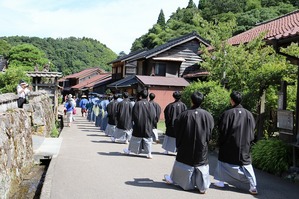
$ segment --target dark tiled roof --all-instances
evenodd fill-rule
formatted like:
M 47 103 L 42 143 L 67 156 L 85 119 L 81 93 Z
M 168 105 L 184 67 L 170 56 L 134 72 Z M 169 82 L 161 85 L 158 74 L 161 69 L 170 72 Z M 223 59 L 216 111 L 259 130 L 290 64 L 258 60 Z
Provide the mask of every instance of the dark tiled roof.
M 147 59 L 150 57 L 155 56 L 155 55 L 163 52 L 173 47 L 181 44 L 191 40 L 193 39 L 197 39 L 207 46 L 210 46 L 210 43 L 198 35 L 197 33 L 193 32 L 188 34 L 187 34 L 177 38 L 173 39 L 162 45 L 156 47 L 152 49 L 138 55 L 139 56 L 134 57 L 134 59 L 138 59 L 143 58 Z
M 113 63 L 126 61 L 127 59 L 131 59 L 138 55 L 139 54 L 146 52 L 146 49 L 143 49 L 139 50 L 132 52 L 127 55 L 125 55 L 116 59 L 117 60 L 112 61 L 107 64 L 109 64 Z
M 137 79 L 145 85 L 148 86 L 171 86 L 180 87 L 184 87 L 189 85 L 189 82 L 183 78 L 166 77 L 160 76 L 142 76 L 136 75 Z
M 280 39 L 288 37 L 297 36 L 299 35 L 299 10 L 295 11 L 287 14 L 274 19 L 269 21 L 264 22 L 259 24 L 255 27 L 249 30 L 239 34 L 229 39 L 228 38 L 228 43 L 232 45 L 237 45 L 241 43 L 247 43 L 258 37 L 261 33 L 265 33 L 264 39 L 267 40 Z
M 58 72 L 46 72 L 38 71 L 36 72 L 27 72 L 27 76 L 32 77 L 45 77 L 50 78 L 61 77 L 62 75 L 62 73 Z
M 116 88 L 119 87 L 117 88 L 124 87 L 128 87 L 132 85 L 133 84 L 137 83 L 136 77 L 135 75 L 132 75 L 128 76 L 122 79 L 112 83 L 106 86 L 108 87 L 112 87 Z
M 177 38 L 171 40 L 164 44 L 150 50 L 146 50 L 144 49 L 136 51 L 133 52 L 129 54 L 119 58 L 109 63 L 109 64 L 122 61 L 134 60 L 142 58 L 148 58 L 157 54 L 165 51 L 173 47 L 181 44 L 185 42 L 196 38 L 197 39 L 207 46 L 210 46 L 210 43 L 206 40 L 199 36 L 197 33 L 193 32 L 188 34 L 187 34 Z

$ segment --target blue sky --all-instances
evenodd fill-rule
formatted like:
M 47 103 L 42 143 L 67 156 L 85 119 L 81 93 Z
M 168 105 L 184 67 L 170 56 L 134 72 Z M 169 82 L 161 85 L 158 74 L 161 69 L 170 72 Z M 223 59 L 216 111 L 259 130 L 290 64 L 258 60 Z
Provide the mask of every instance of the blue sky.
M 117 54 L 122 51 L 129 53 L 130 48 L 135 39 L 146 33 L 156 22 L 162 8 L 166 19 L 179 7 L 183 8 L 188 5 L 189 0 L 86 0 L 88 1 L 80 0 L 0 0 L 0 11 L 1 15 L 0 20 L 1 27 L 0 36 L 34 36 L 43 38 L 47 37 L 58 38 L 66 38 L 72 36 L 80 38 L 85 37 L 96 39 L 107 46 Z

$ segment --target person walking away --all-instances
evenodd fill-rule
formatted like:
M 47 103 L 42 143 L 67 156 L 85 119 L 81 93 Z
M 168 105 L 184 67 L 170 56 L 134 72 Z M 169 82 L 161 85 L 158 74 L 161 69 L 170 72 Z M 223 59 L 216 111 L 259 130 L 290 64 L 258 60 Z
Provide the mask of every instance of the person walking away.
M 109 103 L 108 97 L 106 96 L 104 96 L 104 100 L 101 101 L 100 105 L 102 109 L 101 112 L 102 110 L 102 120 L 100 128 L 100 130 L 105 131 L 106 128 L 108 123 L 107 112 L 107 106 Z
M 151 151 L 152 149 L 152 138 L 153 122 L 155 119 L 155 112 L 154 108 L 152 104 L 148 102 L 147 98 L 148 96 L 148 92 L 147 90 L 143 90 L 138 94 L 141 96 L 141 100 L 137 101 L 134 106 L 133 109 L 132 115 L 133 125 L 133 130 L 132 137 L 129 143 L 129 147 L 123 150 L 125 154 L 129 154 L 132 152 L 136 154 L 139 154 L 144 150 L 145 153 L 147 153 L 147 158 L 151 159 L 152 157 Z
M 77 112 L 76 107 L 76 103 L 77 105 L 76 101 L 76 97 L 74 96 L 70 99 L 72 100 L 72 104 L 74 108 L 73 109 L 72 121 L 75 121 L 75 116 Z
M 79 106 L 81 107 L 81 111 L 82 117 L 85 117 L 87 112 L 87 109 L 86 105 L 88 104 L 88 100 L 86 98 L 87 96 L 86 95 L 82 95 L 81 97 L 82 99 L 80 101 Z
M 28 88 L 28 84 L 25 81 L 21 80 L 20 79 L 19 85 L 17 87 L 17 92 L 18 98 L 17 102 L 18 108 L 23 108 L 24 103 L 26 103 L 26 94 L 27 96 L 30 91 Z
M 75 107 L 75 106 L 72 99 L 72 95 L 70 94 L 69 93 L 67 101 L 65 102 L 65 106 L 64 104 L 67 120 L 67 126 L 70 127 L 72 123 L 73 119 L 72 120 L 73 114 L 73 110 Z
M 158 143 L 159 143 L 159 139 L 158 134 L 157 125 L 159 121 L 161 112 L 161 108 L 159 104 L 158 103 L 154 101 L 155 97 L 155 94 L 154 93 L 150 93 L 149 96 L 150 101 L 149 102 L 153 104 L 156 114 L 156 118 L 155 118 L 153 126 L 154 126 L 153 133 L 153 141 L 157 142 Z
M 175 130 L 177 154 L 172 170 L 171 175 L 165 175 L 164 180 L 169 184 L 176 184 L 185 190 L 199 189 L 200 193 L 205 194 L 210 185 L 208 157 L 208 145 L 214 126 L 214 121 L 212 115 L 208 112 L 200 107 L 200 106 L 204 99 L 203 93 L 196 91 L 191 95 L 192 107 L 186 111 L 182 112 L 177 118 L 174 130 Z
M 164 154 L 168 154 L 168 152 L 172 152 L 175 153 L 176 151 L 175 135 L 174 130 L 174 126 L 175 120 L 179 114 L 187 109 L 186 105 L 181 101 L 181 94 L 179 91 L 175 91 L 173 94 L 173 99 L 174 97 L 175 101 L 167 105 L 164 111 L 165 122 L 166 130 L 162 147 L 165 151 L 164 150 Z
M 113 95 L 113 100 L 111 100 L 109 104 L 107 106 L 107 112 L 108 124 L 105 130 L 105 134 L 110 137 L 114 135 L 115 130 L 117 122 L 116 117 L 116 110 L 118 103 L 117 98 L 118 100 L 118 95 L 116 94 Z
M 255 174 L 251 162 L 250 149 L 251 143 L 254 139 L 255 120 L 251 112 L 242 107 L 241 103 L 242 99 L 241 93 L 237 91 L 233 91 L 230 95 L 230 103 L 232 106 L 232 108 L 226 111 L 221 115 L 219 123 L 219 150 L 217 166 L 214 174 L 214 178 L 219 181 L 213 184 L 218 187 L 224 187 L 224 182 L 226 182 L 237 187 L 242 188 L 249 187 L 249 192 L 254 195 L 258 193 L 256 188 L 257 184 Z
M 114 135 L 115 136 L 111 137 L 112 141 L 119 141 L 122 143 L 128 143 L 132 135 L 132 111 L 133 107 L 131 103 L 130 104 L 129 96 L 128 92 L 124 92 L 123 95 L 123 99 L 122 101 L 118 103 L 116 111 L 117 112 L 116 115 L 117 123 Z

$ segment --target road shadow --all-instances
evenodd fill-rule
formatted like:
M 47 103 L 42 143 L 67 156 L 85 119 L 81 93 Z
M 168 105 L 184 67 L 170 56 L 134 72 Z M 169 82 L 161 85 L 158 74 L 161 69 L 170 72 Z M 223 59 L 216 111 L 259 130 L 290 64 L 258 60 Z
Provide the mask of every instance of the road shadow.
M 97 152 L 98 155 L 111 156 L 125 156 L 123 153 L 119 152 Z
M 135 153 L 130 154 L 126 154 L 122 152 L 97 152 L 98 155 L 113 156 L 122 156 L 130 158 L 137 158 L 148 159 L 146 155 L 147 154 L 133 154 Z
M 134 178 L 134 180 L 132 181 L 126 181 L 125 184 L 127 185 L 139 187 L 159 188 L 164 189 L 173 189 L 179 191 L 185 191 L 180 187 L 176 185 L 170 184 L 166 184 L 165 182 L 161 181 L 155 181 L 151 179 L 147 178 Z M 194 189 L 194 190 L 187 191 L 189 192 L 198 194 L 198 190 Z
M 103 131 L 97 129 L 93 129 L 81 128 L 80 130 L 84 132 L 91 132 L 104 133 Z M 79 129 L 79 128 L 78 127 L 78 129 Z
M 107 137 L 105 135 L 95 134 L 88 134 L 85 136 L 96 137 Z

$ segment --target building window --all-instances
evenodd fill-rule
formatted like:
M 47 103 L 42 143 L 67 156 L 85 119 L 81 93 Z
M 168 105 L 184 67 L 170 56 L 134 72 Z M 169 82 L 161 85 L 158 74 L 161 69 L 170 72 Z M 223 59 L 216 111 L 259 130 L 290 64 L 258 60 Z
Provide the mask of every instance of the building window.
M 122 73 L 122 67 L 120 65 L 117 69 L 117 73 Z
M 155 76 L 165 76 L 166 74 L 166 64 L 164 63 L 156 63 L 155 66 Z
M 112 74 L 116 74 L 116 68 L 114 66 L 112 69 Z

